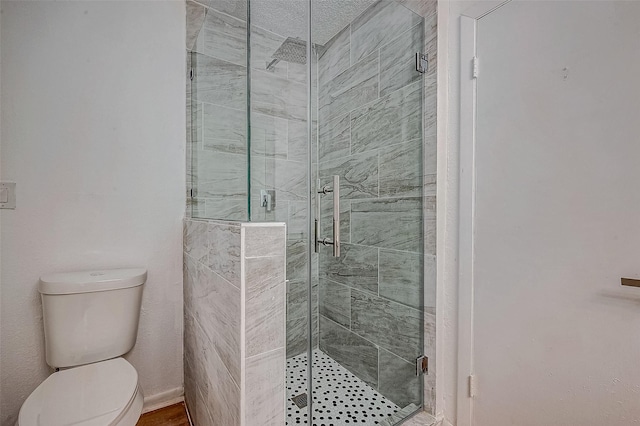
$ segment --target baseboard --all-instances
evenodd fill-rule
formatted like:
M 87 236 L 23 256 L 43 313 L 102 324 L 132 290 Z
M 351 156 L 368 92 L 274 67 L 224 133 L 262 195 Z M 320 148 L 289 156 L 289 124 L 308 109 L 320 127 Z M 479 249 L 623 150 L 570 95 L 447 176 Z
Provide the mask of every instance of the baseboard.
M 144 400 L 143 409 L 143 413 L 145 413 L 159 409 L 184 401 L 184 390 L 182 386 L 178 388 L 172 389 L 153 395 L 145 396 Z

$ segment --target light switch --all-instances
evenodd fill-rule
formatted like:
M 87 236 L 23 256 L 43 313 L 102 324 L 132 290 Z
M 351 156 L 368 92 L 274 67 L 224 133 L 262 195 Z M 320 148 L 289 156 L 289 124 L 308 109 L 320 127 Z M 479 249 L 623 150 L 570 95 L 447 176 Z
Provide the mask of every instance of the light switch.
M 16 192 L 15 194 L 16 183 L 12 182 L 0 182 L 0 209 L 16 209 Z

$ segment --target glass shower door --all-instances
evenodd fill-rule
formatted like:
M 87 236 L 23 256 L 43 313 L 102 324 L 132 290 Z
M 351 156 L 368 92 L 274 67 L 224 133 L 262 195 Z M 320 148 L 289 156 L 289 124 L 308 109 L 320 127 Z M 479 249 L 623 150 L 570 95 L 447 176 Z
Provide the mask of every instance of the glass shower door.
M 424 48 L 424 23 L 422 17 L 396 1 L 380 1 L 372 4 L 328 37 L 323 10 L 312 8 L 312 31 L 314 42 L 323 47 L 317 50 L 317 88 L 311 93 L 318 99 L 311 112 L 318 129 L 312 168 L 318 173 L 313 195 L 318 197 L 316 217 L 319 230 L 318 258 L 318 344 L 312 345 L 313 367 L 313 424 L 395 424 L 419 409 L 423 400 L 422 375 L 416 375 L 416 361 L 423 353 L 424 266 L 423 211 L 423 74 L 416 69 L 416 54 Z M 346 2 L 341 4 L 346 15 L 352 5 Z

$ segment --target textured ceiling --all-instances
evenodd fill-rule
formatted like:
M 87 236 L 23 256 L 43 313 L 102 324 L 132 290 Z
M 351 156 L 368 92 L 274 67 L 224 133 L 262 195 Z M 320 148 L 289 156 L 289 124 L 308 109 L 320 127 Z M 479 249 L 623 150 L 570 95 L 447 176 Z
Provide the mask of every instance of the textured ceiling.
M 306 40 L 307 36 L 307 0 L 251 0 L 251 23 L 285 37 L 291 36 Z M 312 37 L 314 43 L 323 45 L 377 0 L 312 0 Z

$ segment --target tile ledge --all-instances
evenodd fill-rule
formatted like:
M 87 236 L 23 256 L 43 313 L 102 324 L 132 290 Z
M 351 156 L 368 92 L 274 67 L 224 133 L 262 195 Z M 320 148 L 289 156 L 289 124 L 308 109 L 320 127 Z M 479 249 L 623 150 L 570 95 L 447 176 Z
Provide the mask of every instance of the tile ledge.
M 240 222 L 240 226 L 245 227 L 282 227 L 286 226 L 286 222 Z

